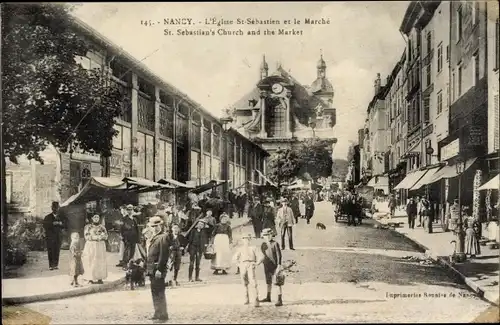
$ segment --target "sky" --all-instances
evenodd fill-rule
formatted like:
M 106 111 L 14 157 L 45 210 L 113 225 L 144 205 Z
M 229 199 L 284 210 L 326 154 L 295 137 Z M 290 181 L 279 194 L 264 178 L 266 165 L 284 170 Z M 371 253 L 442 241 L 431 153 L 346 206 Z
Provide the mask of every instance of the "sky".
M 251 90 L 259 79 L 259 67 L 264 54 L 271 74 L 279 63 L 303 85 L 309 85 L 316 79 L 316 65 L 321 52 L 327 65 L 327 77 L 333 85 L 335 93 L 333 104 L 337 112 L 337 124 L 331 132 L 338 140 L 334 154 L 335 158 L 346 158 L 351 141 L 357 142 L 357 130 L 363 127 L 367 107 L 374 94 L 373 82 L 378 72 L 385 79 L 401 56 L 406 43 L 398 30 L 409 2 L 391 1 L 375 1 L 371 2 L 263 2 L 217 3 L 87 3 L 78 5 L 74 14 L 143 63 L 160 77 L 186 94 L 216 116 L 221 116 L 224 109 L 230 106 Z M 284 35 L 278 36 L 175 36 L 177 29 L 183 26 L 163 26 L 164 18 L 191 18 L 196 25 L 187 27 L 193 30 L 221 27 L 203 25 L 204 20 L 212 18 L 227 20 L 246 19 L 302 20 L 302 24 L 285 26 L 232 25 L 221 26 L 227 29 L 237 29 L 241 27 L 245 32 L 250 29 L 282 28 L 302 30 L 301 36 Z M 304 25 L 304 18 L 329 20 L 330 24 L 318 25 Z M 141 24 L 141 20 L 161 21 L 162 25 L 146 26 Z M 172 36 L 164 36 L 165 27 L 175 32 Z

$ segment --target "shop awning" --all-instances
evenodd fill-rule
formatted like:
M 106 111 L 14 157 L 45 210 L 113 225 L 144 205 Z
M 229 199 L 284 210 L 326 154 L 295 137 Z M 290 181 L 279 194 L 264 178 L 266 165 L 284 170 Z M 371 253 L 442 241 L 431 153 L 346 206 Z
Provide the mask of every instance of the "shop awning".
M 123 191 L 127 189 L 126 183 L 120 179 L 104 177 L 92 177 L 78 193 L 73 195 L 60 205 L 62 208 L 71 204 L 83 204 L 92 201 L 101 199 L 115 191 Z
M 145 192 L 161 190 L 169 189 L 173 189 L 174 187 L 170 185 L 162 184 L 149 180 L 145 178 L 137 177 L 127 177 L 122 180 L 126 183 L 128 191 L 129 190 L 136 190 L 139 192 Z
M 194 187 L 179 181 L 173 179 L 167 178 L 163 178 L 158 181 L 159 184 L 164 184 L 171 185 L 175 187 L 186 188 L 194 188 Z
M 215 187 L 217 187 L 226 183 L 228 182 L 225 180 L 211 180 L 211 181 L 207 183 L 196 187 L 190 190 L 190 192 L 197 194 L 202 193 Z
M 423 171 L 417 170 L 417 171 L 407 174 L 405 178 L 394 188 L 394 190 L 405 189 L 409 189 L 413 187 L 422 177 L 426 172 L 425 170 Z
M 440 179 L 453 178 L 457 176 L 458 176 L 455 165 L 447 165 L 442 168 L 437 172 L 435 173 L 429 183 L 433 183 L 439 181 Z M 471 167 L 477 159 L 478 158 L 471 158 L 466 161 L 466 163 L 464 171 Z
M 497 175 L 487 182 L 478 188 L 478 190 L 485 190 L 492 189 L 500 190 L 500 174 L 497 174 Z
M 376 190 L 383 190 L 385 194 L 389 192 L 389 181 L 388 176 L 382 175 L 379 176 L 375 176 L 370 179 L 366 186 L 368 186 L 372 187 Z
M 422 186 L 433 183 L 432 182 L 432 180 L 434 176 L 440 169 L 440 167 L 435 167 L 437 168 L 427 169 L 425 175 L 409 190 L 416 190 L 420 189 Z
M 258 170 L 256 170 L 259 175 L 264 179 L 266 183 L 268 183 L 273 186 L 276 187 L 278 187 L 277 184 L 276 184 L 269 179 L 269 178 L 264 175 Z

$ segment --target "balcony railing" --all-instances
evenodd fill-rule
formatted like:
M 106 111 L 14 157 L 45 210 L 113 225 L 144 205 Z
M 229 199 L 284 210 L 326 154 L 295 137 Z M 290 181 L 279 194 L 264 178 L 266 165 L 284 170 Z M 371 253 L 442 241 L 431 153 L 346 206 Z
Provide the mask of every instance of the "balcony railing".
M 173 118 L 174 114 L 172 109 L 168 108 L 162 104 L 161 106 L 160 104 L 160 135 L 161 135 L 170 139 L 174 138 L 173 137 Z

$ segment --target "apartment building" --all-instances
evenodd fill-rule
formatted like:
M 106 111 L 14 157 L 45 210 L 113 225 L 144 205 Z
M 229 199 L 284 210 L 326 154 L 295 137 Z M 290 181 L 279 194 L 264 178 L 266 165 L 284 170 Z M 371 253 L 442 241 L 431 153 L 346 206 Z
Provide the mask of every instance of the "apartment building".
M 498 2 L 487 2 L 487 9 L 488 17 L 487 22 L 487 57 L 488 67 L 487 71 L 488 85 L 488 154 L 498 153 L 500 149 L 500 133 L 499 110 L 499 85 L 500 53 L 500 28 L 498 8 Z
M 382 175 L 387 171 L 386 160 L 386 154 L 389 145 L 388 138 L 389 127 L 388 123 L 386 103 L 386 97 L 388 93 L 389 87 L 382 85 L 380 74 L 379 72 L 374 82 L 374 96 L 368 107 L 368 121 L 369 139 L 371 151 L 370 155 L 372 163 L 372 175 Z

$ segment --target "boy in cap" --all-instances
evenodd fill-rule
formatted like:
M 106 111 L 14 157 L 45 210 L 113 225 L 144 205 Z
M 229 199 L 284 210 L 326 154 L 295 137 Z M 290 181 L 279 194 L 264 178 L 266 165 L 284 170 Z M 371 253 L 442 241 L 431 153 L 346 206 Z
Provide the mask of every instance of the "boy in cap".
M 265 299 L 259 300 L 262 302 L 271 302 L 271 298 L 272 284 L 273 279 L 281 270 L 282 256 L 280 248 L 278 243 L 273 240 L 273 231 L 268 228 L 263 230 L 262 235 L 264 241 L 261 246 L 261 250 L 264 256 L 263 261 L 265 275 L 267 287 L 267 295 Z M 275 306 L 282 306 L 282 287 L 278 285 L 278 300 Z
M 193 268 L 196 271 L 195 276 L 195 281 L 201 282 L 202 281 L 199 277 L 200 269 L 200 265 L 201 259 L 205 249 L 208 244 L 208 237 L 205 230 L 206 223 L 202 220 L 198 220 L 198 221 L 194 229 L 191 230 L 189 234 L 188 243 L 186 246 L 185 251 L 188 251 L 190 255 L 189 274 L 189 281 L 193 282 L 192 278 Z
M 254 306 L 259 308 L 258 292 L 258 288 L 256 280 L 255 270 L 256 266 L 262 263 L 263 257 L 261 251 L 254 246 L 250 245 L 251 234 L 244 234 L 242 237 L 242 245 L 238 247 L 236 252 L 234 256 L 234 259 L 238 265 L 240 272 L 241 279 L 245 288 L 245 300 L 244 304 L 247 305 L 250 303 L 249 292 L 248 286 L 251 285 L 254 289 Z

